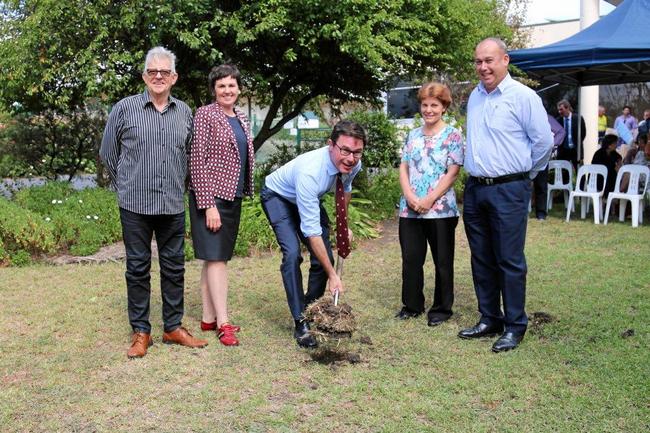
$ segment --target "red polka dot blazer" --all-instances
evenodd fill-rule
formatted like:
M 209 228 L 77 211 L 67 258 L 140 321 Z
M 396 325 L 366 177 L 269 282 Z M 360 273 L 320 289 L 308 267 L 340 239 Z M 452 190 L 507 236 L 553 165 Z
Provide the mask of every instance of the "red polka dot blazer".
M 195 192 L 198 209 L 204 209 L 215 206 L 214 197 L 230 201 L 234 200 L 241 170 L 243 166 L 239 153 L 234 133 L 222 108 L 216 102 L 197 109 L 194 119 L 193 139 L 190 152 L 190 188 Z M 243 191 L 245 195 L 253 195 L 253 189 L 254 151 L 247 118 L 241 110 L 235 108 L 236 115 L 240 121 L 248 142 L 248 172 L 246 177 Z

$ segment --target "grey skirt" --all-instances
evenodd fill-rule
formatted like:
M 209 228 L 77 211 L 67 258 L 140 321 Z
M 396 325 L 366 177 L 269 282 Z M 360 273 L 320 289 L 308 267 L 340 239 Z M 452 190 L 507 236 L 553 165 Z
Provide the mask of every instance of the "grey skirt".
M 220 229 L 215 232 L 209 230 L 206 225 L 205 215 L 206 209 L 198 209 L 194 191 L 190 191 L 189 198 L 189 210 L 192 236 L 195 258 L 204 260 L 215 261 L 229 261 L 232 257 L 238 233 L 240 223 L 241 207 L 242 198 L 237 198 L 233 201 L 225 200 L 215 197 L 215 205 L 219 212 L 222 224 Z

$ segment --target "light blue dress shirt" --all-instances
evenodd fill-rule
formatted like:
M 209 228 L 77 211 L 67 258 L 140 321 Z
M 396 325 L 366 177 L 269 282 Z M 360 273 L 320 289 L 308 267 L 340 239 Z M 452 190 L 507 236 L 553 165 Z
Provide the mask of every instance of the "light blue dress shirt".
M 497 177 L 515 173 L 530 172 L 531 179 L 535 177 L 538 171 L 544 168 L 547 163 L 553 147 L 553 138 L 545 109 L 538 95 L 531 89 L 511 78 L 509 73 L 491 93 L 487 93 L 481 82 L 470 95 L 467 110 L 467 127 L 466 148 L 464 165 L 466 170 L 473 177 Z
M 338 172 L 330 157 L 329 145 L 300 155 L 266 177 L 265 184 L 267 188 L 293 203 L 297 205 L 301 222 L 300 229 L 305 237 L 320 236 L 322 232 L 320 221 L 320 198 L 333 188 Z M 361 160 L 355 166 L 350 174 L 342 174 L 344 192 L 351 192 L 353 179 L 361 169 Z

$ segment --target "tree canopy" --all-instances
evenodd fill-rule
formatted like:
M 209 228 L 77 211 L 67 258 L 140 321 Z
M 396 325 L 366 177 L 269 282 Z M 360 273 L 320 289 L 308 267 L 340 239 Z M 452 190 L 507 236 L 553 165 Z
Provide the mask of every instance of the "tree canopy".
M 357 101 L 376 102 L 382 90 L 386 90 L 396 78 L 423 77 L 444 73 L 463 80 L 472 69 L 471 58 L 474 46 L 483 37 L 498 35 L 508 40 L 512 33 L 506 22 L 505 0 L 287 0 L 241 1 L 176 0 L 165 2 L 129 0 L 13 0 L 2 2 L 2 38 L 0 42 L 0 75 L 6 78 L 0 82 L 0 102 L 6 107 L 17 101 L 30 110 L 37 111 L 50 108 L 69 110 L 82 105 L 87 98 L 99 98 L 109 105 L 127 95 L 142 91 L 141 69 L 145 51 L 156 45 L 164 45 L 176 53 L 179 78 L 173 92 L 195 107 L 210 102 L 206 76 L 211 67 L 225 61 L 235 63 L 241 70 L 246 92 L 260 104 L 268 105 L 268 113 L 255 139 L 255 149 L 301 111 L 309 101 L 318 96 L 337 102 Z

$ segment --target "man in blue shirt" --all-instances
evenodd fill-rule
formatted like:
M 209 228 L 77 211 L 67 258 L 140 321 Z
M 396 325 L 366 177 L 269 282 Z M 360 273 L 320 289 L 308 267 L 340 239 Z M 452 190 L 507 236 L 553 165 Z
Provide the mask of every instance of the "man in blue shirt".
M 289 306 L 295 325 L 294 337 L 300 347 L 314 348 L 318 344 L 309 331 L 309 327 L 303 316 L 305 305 L 321 297 L 328 282 L 330 292 L 343 291 L 343 284 L 336 273 L 329 238 L 329 218 L 320 201 L 321 197 L 332 188 L 339 173 L 342 179 L 346 207 L 350 202 L 353 179 L 361 169 L 361 156 L 367 140 L 365 130 L 359 125 L 350 121 L 341 121 L 334 126 L 326 147 L 302 154 L 267 176 L 260 194 L 264 211 L 274 231 L 283 255 L 282 263 L 280 268 Z M 300 241 L 306 246 L 310 253 L 310 267 L 307 294 L 303 290 L 300 266 L 302 261 Z
M 522 340 L 527 327 L 527 316 L 524 309 L 527 270 L 524 252 L 528 207 L 531 196 L 531 181 L 547 164 L 554 143 L 546 112 L 540 99 L 533 90 L 512 79 L 508 73 L 509 58 L 504 42 L 496 38 L 488 38 L 479 43 L 475 50 L 474 63 L 480 82 L 470 95 L 467 111 L 467 134 L 465 160 L 465 168 L 470 175 L 465 186 L 463 217 L 471 252 L 472 273 L 481 316 L 479 322 L 473 327 L 463 330 L 458 334 L 460 338 L 471 339 L 502 334 L 492 347 L 492 351 L 499 352 L 514 349 Z M 503 298 L 503 313 L 500 307 Z

